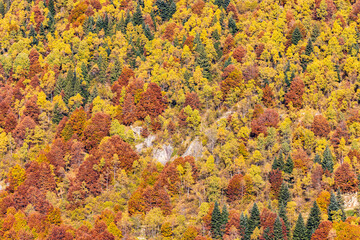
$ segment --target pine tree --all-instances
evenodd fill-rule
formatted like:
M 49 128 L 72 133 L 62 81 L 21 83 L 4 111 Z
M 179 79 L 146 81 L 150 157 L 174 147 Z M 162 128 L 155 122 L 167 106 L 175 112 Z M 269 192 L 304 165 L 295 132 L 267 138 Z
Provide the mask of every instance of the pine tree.
M 264 240 L 273 240 L 274 239 L 271 235 L 270 229 L 268 226 L 264 231 L 262 238 Z
M 293 172 L 294 164 L 291 156 L 290 153 L 285 164 L 284 168 L 284 172 L 290 174 Z
M 328 170 L 331 174 L 333 171 L 333 165 L 334 167 L 333 158 L 329 147 L 328 145 L 324 151 L 323 156 L 322 167 L 324 171 Z
M 287 184 L 283 183 L 282 184 L 280 189 L 279 198 L 279 205 L 283 205 L 282 204 L 286 207 L 287 203 L 289 202 L 291 197 Z
M 126 27 L 125 22 L 124 15 L 122 15 L 120 20 L 117 25 L 117 30 L 119 30 L 124 34 L 126 34 Z
M 210 69 L 211 65 L 207 55 L 204 47 L 202 43 L 200 43 L 197 48 L 198 48 L 199 55 L 196 60 L 197 64 L 203 69 L 203 76 L 208 79 L 212 78 L 211 77 Z
M 147 40 L 151 40 L 149 41 L 153 40 L 154 37 L 152 33 L 151 32 L 150 28 L 148 24 L 147 23 L 144 27 L 144 32 L 145 36 L 149 39 Z
M 279 165 L 277 157 L 275 156 L 272 166 L 272 170 L 275 170 L 279 168 Z
M 233 35 L 235 35 L 237 32 L 238 31 L 237 28 L 235 20 L 232 18 L 232 15 L 229 19 L 228 23 L 228 27 L 230 31 L 232 34 Z
M 65 103 L 68 103 L 69 98 L 70 98 L 75 95 L 75 93 L 74 88 L 76 80 L 75 72 L 71 70 L 69 70 L 67 74 L 66 81 L 66 85 L 64 89 L 64 95 L 65 93 L 64 99 Z
M 222 7 L 223 3 L 223 1 L 221 0 L 215 0 L 214 4 L 218 6 L 219 8 Z
M 226 10 L 229 4 L 230 4 L 230 0 L 223 0 L 223 5 L 222 5 L 225 10 Z
M 31 45 L 32 46 L 37 45 L 38 43 L 37 34 L 32 24 L 30 27 L 29 36 L 29 38 L 32 40 Z
M 292 37 L 292 43 L 295 45 L 297 45 L 300 40 L 301 40 L 302 36 L 299 28 L 297 26 L 293 32 Z
M 212 213 L 211 222 L 211 231 L 213 238 L 217 238 L 221 236 L 222 217 L 222 216 L 219 209 L 218 203 L 216 202 Z
M 322 164 L 320 163 L 322 162 L 321 159 L 320 154 L 319 156 L 317 153 L 314 159 L 314 163 Z
M 174 0 L 170 0 L 168 12 L 168 20 L 170 20 L 175 12 L 176 12 L 176 2 L 175 4 Z
M 221 235 L 222 237 L 227 223 L 228 222 L 229 214 L 228 210 L 227 209 L 226 205 L 224 205 L 222 210 L 221 217 Z
M 212 33 L 212 37 L 216 40 L 218 40 L 216 41 L 220 40 L 220 36 L 216 28 Z
M 61 112 L 58 106 L 58 103 L 56 103 L 53 109 L 52 120 L 53 123 L 57 124 L 61 121 L 64 116 Z
M 247 216 L 242 213 L 241 212 L 240 221 L 240 236 L 243 238 L 245 238 L 245 236 L 248 226 L 248 220 Z
M 133 15 L 133 22 L 135 26 L 140 25 L 144 24 L 143 23 L 143 17 L 141 9 L 139 3 L 136 8 L 136 10 L 134 14 Z
M 331 192 L 330 201 L 328 208 L 328 220 L 330 221 L 334 221 L 333 216 L 335 213 L 336 212 L 340 209 L 339 203 L 337 201 L 336 197 L 333 192 Z
M 307 56 L 311 56 L 310 55 L 313 51 L 313 46 L 311 41 L 309 38 L 307 45 L 306 46 L 305 53 Z
M 54 0 L 49 0 L 48 8 L 50 13 L 53 15 L 51 16 L 55 16 L 56 14 L 54 3 Z
M 279 208 L 279 215 L 282 220 L 283 220 L 287 230 L 288 236 L 290 232 L 290 226 L 287 215 L 286 210 L 286 206 L 285 208 L 284 204 L 281 204 Z
M 338 203 L 341 210 L 342 216 L 341 215 L 342 221 L 344 221 L 346 220 L 346 215 L 344 209 L 344 201 L 341 195 L 340 188 L 337 189 L 336 199 Z
M 316 201 L 314 201 L 313 206 L 311 209 L 309 217 L 307 221 L 306 227 L 307 229 L 308 239 L 311 239 L 312 234 L 313 234 L 318 227 L 320 223 L 321 219 L 321 214 L 320 209 Z
M 255 202 L 250 213 L 250 217 L 248 221 L 248 227 L 245 235 L 250 236 L 252 236 L 251 235 L 255 229 L 255 228 L 260 226 L 260 213 L 258 207 L 256 203 Z
M 117 58 L 114 63 L 114 65 L 111 72 L 110 79 L 111 83 L 113 83 L 118 80 L 118 79 L 121 74 L 122 69 L 121 68 L 121 64 L 119 60 Z
M 303 219 L 301 213 L 300 213 L 297 220 L 295 228 L 293 234 L 293 240 L 307 240 L 306 228 L 305 227 Z
M 274 234 L 273 239 L 276 240 L 283 240 L 284 238 L 282 230 L 282 224 L 278 215 L 275 221 L 273 229 L 274 229 Z
M 4 1 L 0 1 L 0 13 L 3 17 L 5 14 L 5 6 L 3 2 Z
M 154 11 L 152 10 L 150 14 L 152 21 L 153 21 L 154 29 L 155 33 L 157 31 L 157 27 L 155 15 Z

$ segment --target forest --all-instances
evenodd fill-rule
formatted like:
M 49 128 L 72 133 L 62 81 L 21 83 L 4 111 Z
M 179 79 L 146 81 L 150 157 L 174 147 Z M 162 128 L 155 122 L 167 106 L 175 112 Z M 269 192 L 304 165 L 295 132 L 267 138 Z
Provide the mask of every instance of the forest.
M 351 240 L 360 239 L 360 29 L 360 0 L 40 0 L 0 0 L 0 239 L 87 240 L 150 239 L 209 240 L 213 239 L 236 240 Z

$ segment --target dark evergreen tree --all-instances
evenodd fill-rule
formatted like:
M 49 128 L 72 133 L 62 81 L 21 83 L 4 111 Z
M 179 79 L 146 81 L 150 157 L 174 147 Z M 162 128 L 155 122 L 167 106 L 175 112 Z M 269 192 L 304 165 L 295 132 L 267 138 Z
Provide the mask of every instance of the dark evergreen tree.
M 98 91 L 96 86 L 95 86 L 92 91 L 88 99 L 88 102 L 91 103 L 98 95 Z
M 272 235 L 270 231 L 270 229 L 268 226 L 264 231 L 262 238 L 264 240 L 273 240 L 274 238 L 273 239 Z
M 120 20 L 117 25 L 117 30 L 119 30 L 124 34 L 126 34 L 126 26 L 124 16 L 122 15 Z
M 2 17 L 5 15 L 5 6 L 3 2 L 1 0 L 0 3 L 0 13 Z
M 222 48 L 221 50 L 221 45 L 220 41 L 216 41 L 214 44 L 214 47 L 216 51 L 217 55 L 217 60 L 218 60 L 222 57 L 223 53 Z
M 344 209 L 344 201 L 341 195 L 340 188 L 337 189 L 336 199 L 339 205 L 340 211 L 341 209 L 341 217 L 342 221 L 345 221 L 346 219 L 346 215 Z
M 54 4 L 54 0 L 49 0 L 48 8 L 50 13 L 53 15 L 51 16 L 55 16 L 56 14 L 56 12 Z
M 228 222 L 229 214 L 228 210 L 226 206 L 227 205 L 224 205 L 222 210 L 221 217 L 221 237 L 223 236 L 227 222 Z
M 144 27 L 144 34 L 150 41 L 153 40 L 154 37 L 152 33 L 151 32 L 150 28 L 148 24 L 147 23 Z
M 278 215 L 277 217 L 274 224 L 273 228 L 274 230 L 273 239 L 276 240 L 283 240 L 284 238 L 282 228 L 282 224 Z
M 30 27 L 29 36 L 30 40 L 31 38 L 31 46 L 37 45 L 38 43 L 37 34 L 32 24 Z
M 114 62 L 114 65 L 111 72 L 110 78 L 110 82 L 113 83 L 118 80 L 118 79 L 121 74 L 122 69 L 121 68 L 121 64 L 119 60 L 117 58 Z
M 61 111 L 58 105 L 58 103 L 56 103 L 53 109 L 52 122 L 56 124 L 57 124 L 61 121 L 64 116 Z
M 332 192 L 331 191 L 330 202 L 328 208 L 328 219 L 329 221 L 333 221 L 334 220 L 333 217 L 336 213 L 339 209 L 340 211 L 340 206 L 338 202 L 337 201 L 335 194 Z
M 290 192 L 287 185 L 288 184 L 282 183 L 280 190 L 279 197 L 279 205 L 283 205 L 282 204 L 286 207 L 287 203 L 289 202 L 291 197 Z
M 210 70 L 211 65 L 206 53 L 205 49 L 202 43 L 201 42 L 198 46 L 197 44 L 197 49 L 199 53 L 198 57 L 196 59 L 197 64 L 203 69 L 203 76 L 208 79 L 211 79 L 211 75 Z
M 131 21 L 131 16 L 129 10 L 128 10 L 126 15 L 125 22 L 125 30 L 127 27 L 127 26 Z M 124 31 L 126 32 L 126 30 Z
M 284 172 L 290 174 L 293 172 L 294 164 L 291 156 L 289 153 L 289 155 L 286 162 L 284 166 Z
M 222 7 L 223 3 L 223 1 L 221 0 L 215 0 L 214 4 L 218 6 L 220 9 Z
M 314 201 L 313 206 L 311 209 L 309 217 L 307 221 L 306 227 L 307 229 L 308 239 L 310 240 L 312 235 L 318 227 L 320 223 L 321 219 L 321 212 L 319 207 L 316 201 Z
M 274 170 L 279 169 L 279 165 L 277 157 L 275 156 L 272 166 L 272 170 Z
M 141 9 L 139 3 L 136 8 L 136 10 L 134 14 L 133 15 L 133 22 L 135 26 L 139 25 L 143 25 L 143 21 L 144 21 Z
M 250 216 L 248 222 L 248 227 L 245 235 L 250 236 L 252 236 L 251 235 L 255 229 L 255 228 L 260 226 L 260 213 L 258 207 L 256 203 L 255 202 L 250 213 Z
M 74 87 L 76 82 L 76 76 L 74 71 L 70 70 L 69 70 L 67 74 L 66 81 L 66 85 L 64 89 L 64 99 L 65 103 L 68 103 L 68 101 L 71 97 L 75 95 Z
M 175 12 L 176 12 L 176 2 L 175 4 L 174 0 L 170 0 L 169 3 L 169 7 L 168 20 L 170 20 Z
M 307 240 L 306 228 L 305 227 L 303 219 L 301 213 L 300 213 L 297 220 L 293 234 L 293 240 Z
M 232 34 L 233 35 L 235 35 L 237 32 L 238 31 L 235 20 L 232 18 L 232 15 L 229 19 L 228 23 L 228 27 L 230 31 Z
M 216 41 L 220 40 L 220 36 L 216 28 L 212 33 L 212 37 L 216 40 L 218 40 Z
M 226 10 L 229 4 L 230 4 L 230 0 L 223 0 L 223 4 L 222 5 L 225 10 Z
M 311 56 L 310 55 L 313 51 L 313 46 L 311 41 L 309 38 L 307 45 L 306 46 L 305 53 L 307 56 Z
M 211 231 L 213 238 L 217 238 L 221 237 L 221 233 L 222 221 L 222 215 L 220 211 L 218 203 L 216 202 L 214 206 L 213 213 L 212 211 L 211 224 Z
M 42 39 L 46 36 L 44 27 L 42 23 L 40 23 L 39 30 L 39 35 L 41 36 L 41 40 Z
M 240 235 L 244 240 L 246 232 L 248 227 L 248 220 L 247 216 L 242 213 L 241 212 L 240 221 Z
M 320 154 L 319 156 L 317 153 L 314 159 L 314 163 L 322 164 L 320 163 L 322 162 L 321 159 Z
M 282 220 L 283 220 L 288 233 L 288 237 L 289 236 L 290 230 L 290 224 L 288 220 L 286 209 L 285 205 L 284 204 L 280 204 L 279 211 L 279 215 Z
M 322 167 L 325 172 L 327 170 L 332 173 L 333 171 L 333 167 L 334 163 L 333 162 L 333 158 L 329 147 L 328 145 L 324 151 L 323 156 Z
M 225 62 L 224 65 L 224 69 L 233 63 L 232 62 L 231 57 L 230 56 Z
M 301 40 L 302 36 L 299 28 L 297 27 L 296 27 L 292 34 L 292 43 L 295 45 L 297 45 L 300 40 Z

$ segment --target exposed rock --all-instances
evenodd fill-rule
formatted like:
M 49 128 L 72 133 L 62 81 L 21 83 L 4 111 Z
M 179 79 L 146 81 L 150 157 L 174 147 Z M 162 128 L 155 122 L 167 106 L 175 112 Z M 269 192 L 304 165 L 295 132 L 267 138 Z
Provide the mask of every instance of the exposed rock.
M 145 140 L 144 143 L 146 147 L 152 147 L 152 144 L 153 142 L 156 138 L 157 137 L 153 135 L 149 135 Z
M 132 127 L 131 125 L 131 130 L 135 133 L 138 138 L 139 136 L 140 138 L 141 134 L 142 127 Z
M 203 148 L 201 141 L 197 138 L 191 142 L 189 146 L 186 150 L 184 154 L 181 156 L 185 157 L 188 156 L 192 156 L 196 158 L 198 158 L 202 156 Z
M 359 204 L 357 196 L 357 193 L 352 193 L 354 194 L 343 194 L 342 197 L 344 201 L 344 205 L 345 209 L 352 209 L 358 206 Z
M 170 159 L 173 152 L 173 148 L 170 144 L 168 145 L 162 145 L 162 147 L 157 149 L 154 149 L 153 152 L 153 158 L 160 162 L 161 163 L 165 165 Z

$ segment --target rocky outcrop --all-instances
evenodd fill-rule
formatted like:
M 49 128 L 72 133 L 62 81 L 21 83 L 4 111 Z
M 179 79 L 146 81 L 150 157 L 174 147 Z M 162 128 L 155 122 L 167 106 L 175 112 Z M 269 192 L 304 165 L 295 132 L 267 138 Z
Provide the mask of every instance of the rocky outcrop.
M 196 158 L 200 158 L 202 155 L 203 150 L 203 146 L 201 142 L 197 137 L 196 139 L 192 141 L 188 147 L 185 152 L 181 157 L 192 156 Z
M 168 145 L 162 145 L 161 148 L 155 149 L 153 151 L 153 158 L 160 162 L 161 163 L 165 165 L 170 159 L 174 149 L 173 148 L 170 144 Z

